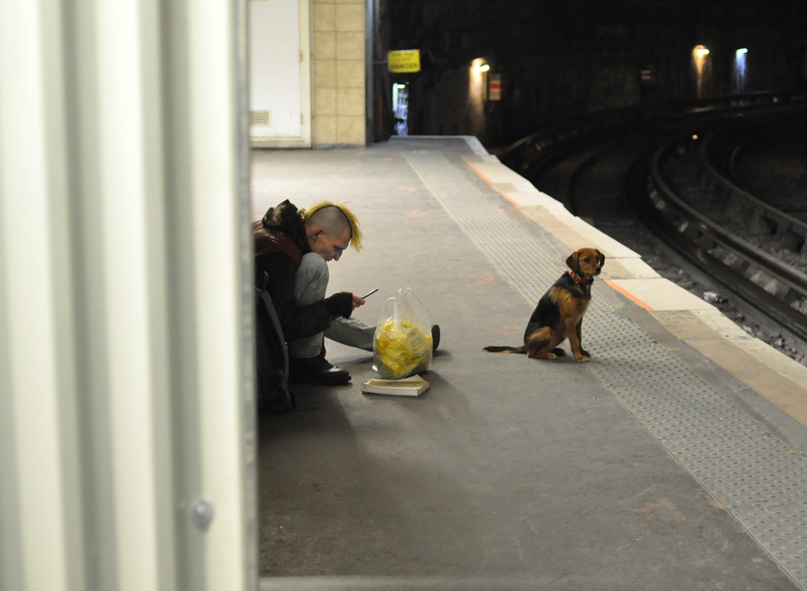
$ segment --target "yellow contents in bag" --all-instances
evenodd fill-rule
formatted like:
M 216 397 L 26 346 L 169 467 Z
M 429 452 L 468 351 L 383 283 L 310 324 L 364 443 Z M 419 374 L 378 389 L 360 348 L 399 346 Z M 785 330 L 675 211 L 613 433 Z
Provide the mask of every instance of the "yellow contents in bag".
M 432 343 L 431 335 L 425 333 L 411 322 L 390 320 L 380 327 L 375 336 L 375 359 L 378 371 L 382 376 L 397 379 L 403 378 L 418 372 L 428 369 L 431 361 Z

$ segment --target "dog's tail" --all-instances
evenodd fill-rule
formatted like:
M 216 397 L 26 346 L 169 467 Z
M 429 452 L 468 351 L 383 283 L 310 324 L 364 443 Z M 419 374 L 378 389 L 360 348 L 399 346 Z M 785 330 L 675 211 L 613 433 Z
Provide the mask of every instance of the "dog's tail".
M 501 346 L 488 346 L 483 348 L 484 351 L 499 353 L 526 354 L 526 347 L 524 346 L 519 347 Z

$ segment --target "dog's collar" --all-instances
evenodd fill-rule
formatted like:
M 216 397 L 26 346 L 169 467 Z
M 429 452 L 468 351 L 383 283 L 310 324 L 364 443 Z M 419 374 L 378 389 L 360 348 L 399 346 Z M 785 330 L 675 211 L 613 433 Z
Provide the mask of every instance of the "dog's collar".
M 593 283 L 593 279 L 587 279 L 578 275 L 573 271 L 569 270 L 569 275 L 576 283 L 586 285 Z

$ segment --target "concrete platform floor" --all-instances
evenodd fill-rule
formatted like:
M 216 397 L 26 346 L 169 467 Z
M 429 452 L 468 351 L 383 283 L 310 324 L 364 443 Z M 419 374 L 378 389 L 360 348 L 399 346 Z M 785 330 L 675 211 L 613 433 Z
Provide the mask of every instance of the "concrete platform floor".
M 712 492 L 708 491 L 590 368 L 569 356 L 552 362 L 481 352 L 485 344 L 519 344 L 534 303 L 521 296 L 438 202 L 404 156 L 415 150 L 434 150 L 462 170 L 468 181 L 520 227 L 564 253 L 564 243 L 545 237 L 538 226 L 464 165 L 480 156 L 462 139 L 409 140 L 352 150 L 326 151 L 255 151 L 253 158 L 254 219 L 286 197 L 301 208 L 323 198 L 348 203 L 358 216 L 366 236 L 361 254 L 351 250 L 331 266 L 331 291 L 380 289 L 356 315 L 374 325 L 386 298 L 409 285 L 442 328 L 442 344 L 426 377 L 432 389 L 417 399 L 362 395 L 359 387 L 364 376 L 373 376 L 371 354 L 326 342 L 329 360 L 350 370 L 354 383 L 341 388 L 295 386 L 298 408 L 289 414 L 262 417 L 259 422 L 259 563 L 263 589 L 495 589 L 678 590 L 682 589 L 779 590 L 802 588 Z M 600 298 L 680 357 L 784 445 L 804 435 L 801 425 L 763 413 L 737 398 L 736 380 L 667 330 L 649 313 L 600 281 L 594 298 Z M 539 278 L 549 287 L 560 273 Z

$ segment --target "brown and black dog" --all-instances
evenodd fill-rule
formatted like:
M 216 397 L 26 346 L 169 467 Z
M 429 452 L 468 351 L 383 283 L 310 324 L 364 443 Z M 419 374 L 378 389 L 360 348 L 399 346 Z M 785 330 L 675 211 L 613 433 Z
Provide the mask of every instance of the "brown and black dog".
M 599 274 L 606 258 L 598 249 L 584 248 L 573 253 L 565 260 L 571 271 L 561 276 L 541 298 L 529 321 L 524 337 L 524 347 L 489 346 L 482 349 L 491 352 L 527 354 L 531 358 L 553 359 L 566 353 L 557 346 L 568 337 L 573 355 L 578 362 L 588 361 L 590 354 L 582 348 L 581 326 L 583 317 L 591 298 L 591 286 L 594 276 Z

